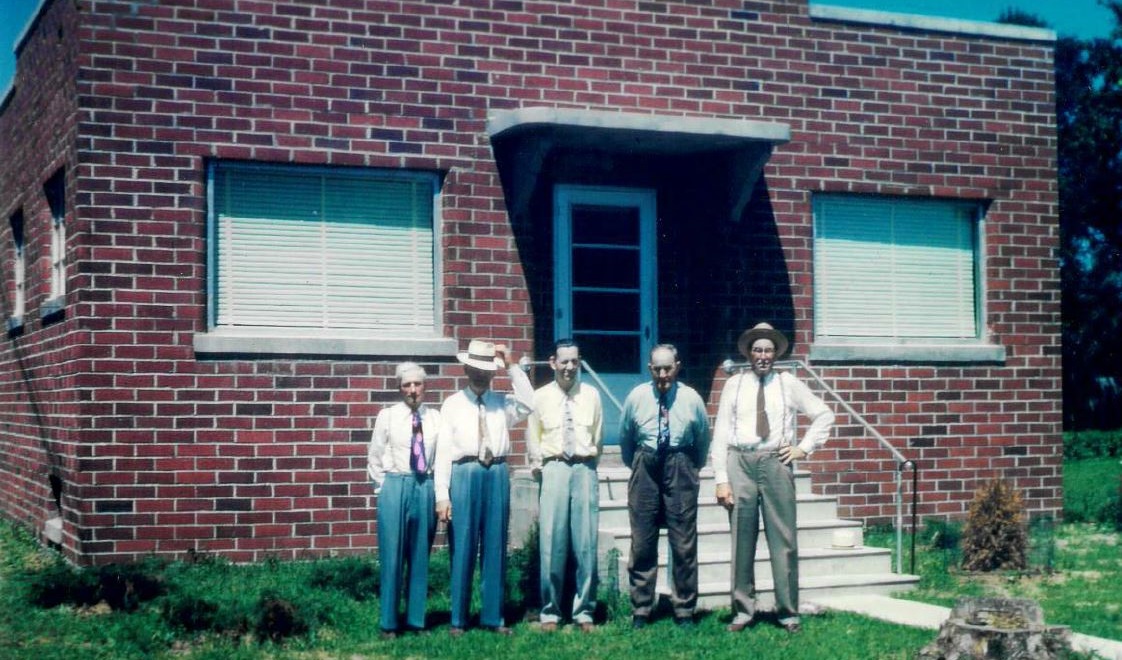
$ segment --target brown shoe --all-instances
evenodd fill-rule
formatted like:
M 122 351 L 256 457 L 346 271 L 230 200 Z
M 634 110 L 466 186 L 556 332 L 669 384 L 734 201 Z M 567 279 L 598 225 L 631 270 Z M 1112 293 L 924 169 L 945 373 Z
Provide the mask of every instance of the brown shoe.
M 486 627 L 486 631 L 487 630 L 498 635 L 505 636 L 509 636 L 513 634 L 513 632 L 511 628 L 504 626 L 497 626 L 495 627 Z
M 580 630 L 584 633 L 591 633 L 595 631 L 596 627 L 594 623 L 590 622 L 583 622 L 579 624 Z
M 453 627 L 449 631 L 449 636 L 454 638 L 458 638 L 464 635 L 465 631 L 463 628 Z
M 383 630 L 380 635 L 382 640 L 393 640 L 397 638 L 397 632 L 392 630 Z
M 555 622 L 542 622 L 540 628 L 542 632 L 552 633 L 558 631 L 558 624 Z
M 739 633 L 750 627 L 753 623 L 752 619 L 741 622 L 734 621 L 726 626 L 726 630 L 731 633 Z

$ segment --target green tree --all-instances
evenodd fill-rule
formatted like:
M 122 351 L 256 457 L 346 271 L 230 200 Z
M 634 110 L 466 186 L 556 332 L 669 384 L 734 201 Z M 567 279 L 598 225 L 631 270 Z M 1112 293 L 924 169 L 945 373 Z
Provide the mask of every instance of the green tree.
M 1122 279 L 1122 163 L 1122 0 L 1102 1 L 1115 15 L 1113 39 L 1080 40 L 1062 37 L 1056 47 L 1056 82 L 1061 246 L 1064 383 L 1064 420 L 1066 428 L 1114 428 L 1122 425 Z

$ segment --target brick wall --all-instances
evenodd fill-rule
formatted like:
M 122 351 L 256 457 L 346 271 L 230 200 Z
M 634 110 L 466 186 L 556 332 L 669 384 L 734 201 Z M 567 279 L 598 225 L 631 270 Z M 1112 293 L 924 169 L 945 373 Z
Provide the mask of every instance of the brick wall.
M 25 334 L 4 347 L 4 408 L 3 511 L 36 526 L 50 508 L 45 445 L 61 448 L 66 553 L 89 562 L 160 553 L 219 552 L 239 560 L 368 549 L 375 544 L 373 498 L 365 477 L 365 443 L 377 409 L 396 399 L 391 359 L 197 359 L 192 335 L 206 330 L 205 163 L 210 158 L 425 169 L 447 172 L 443 189 L 444 330 L 461 345 L 474 336 L 500 337 L 520 355 L 549 344 L 548 273 L 532 256 L 548 254 L 547 238 L 509 220 L 485 124 L 488 111 L 535 105 L 783 122 L 793 135 L 770 159 L 750 205 L 738 223 L 715 215 L 705 201 L 659 191 L 660 337 L 682 346 L 686 379 L 716 401 L 724 380 L 712 366 L 731 353 L 740 330 L 765 317 L 794 332 L 796 356 L 804 356 L 812 339 L 811 195 L 846 191 L 991 200 L 987 215 L 987 328 L 1008 353 L 1004 365 L 815 365 L 880 431 L 923 468 L 921 515 L 961 516 L 973 489 L 993 475 L 1011 477 L 1036 515 L 1060 510 L 1059 310 L 1051 44 L 813 21 L 804 2 L 434 2 L 350 1 L 321 6 L 298 2 L 185 0 L 150 3 L 91 1 L 78 14 L 71 3 L 51 2 L 20 55 L 18 85 L 0 119 L 4 141 L 32 167 L 3 163 L 3 210 L 26 209 L 29 235 L 45 231 L 41 201 L 31 199 L 55 163 L 72 160 L 71 293 L 61 322 L 40 328 L 33 295 Z M 876 521 L 891 516 L 892 466 L 887 454 L 843 416 L 835 440 L 808 466 L 818 489 L 841 497 L 843 513 Z M 434 402 L 464 383 L 452 356 L 424 356 Z M 45 398 L 35 413 L 20 391 L 34 383 Z M 44 275 L 39 261 L 27 279 L 36 287 Z M 700 173 L 686 190 L 706 189 Z M 65 109 L 78 105 L 76 127 Z
M 12 317 L 15 285 L 14 251 L 10 219 L 19 212 L 23 214 L 26 294 L 22 325 L 5 334 L 0 347 L 0 512 L 37 530 L 60 511 L 50 484 L 52 475 L 60 483 L 74 483 L 78 477 L 74 461 L 82 427 L 78 390 L 74 386 L 74 374 L 80 367 L 81 352 L 74 340 L 75 323 L 71 315 L 39 317 L 51 295 L 51 226 L 53 221 L 44 186 L 59 171 L 67 182 L 65 227 L 74 234 L 79 217 L 74 213 L 77 121 L 76 92 L 79 17 L 72 4 L 60 2 L 46 6 L 18 49 L 19 63 L 12 90 L 0 103 L 0 253 L 3 257 L 0 315 L 5 323 Z M 78 505 L 73 486 L 62 492 L 62 504 L 78 516 Z M 74 236 L 66 248 L 72 259 L 81 253 L 80 243 Z M 78 287 L 78 272 L 69 270 L 68 287 Z

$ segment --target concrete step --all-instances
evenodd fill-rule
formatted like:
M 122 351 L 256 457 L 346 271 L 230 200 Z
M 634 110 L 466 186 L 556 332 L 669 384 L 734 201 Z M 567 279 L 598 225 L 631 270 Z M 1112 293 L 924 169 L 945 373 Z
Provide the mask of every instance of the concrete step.
M 837 517 L 837 499 L 832 496 L 805 494 L 797 496 L 798 518 L 800 522 L 833 519 Z M 609 528 L 628 527 L 630 519 L 627 500 L 600 500 L 600 528 Z M 703 493 L 698 499 L 698 525 L 723 524 L 728 525 L 728 511 L 718 504 L 715 497 Z
M 799 520 L 797 534 L 800 548 L 827 548 L 833 545 L 835 532 L 842 529 L 848 537 L 853 539 L 855 546 L 859 547 L 864 543 L 861 522 L 833 518 L 813 521 Z M 731 533 L 728 522 L 725 520 L 716 524 L 698 525 L 698 552 L 728 551 L 731 546 Z M 629 526 L 609 528 L 600 525 L 600 551 L 602 556 L 613 548 L 626 553 L 630 543 L 631 532 Z M 662 529 L 660 535 L 664 540 L 667 532 Z M 761 526 L 761 548 L 764 544 Z
M 888 573 L 863 574 L 847 573 L 827 576 L 800 576 L 799 595 L 800 606 L 815 602 L 819 598 L 853 595 L 889 595 L 912 589 L 919 580 L 919 576 Z M 698 610 L 730 609 L 730 589 L 727 577 L 724 581 L 708 582 L 699 582 Z M 774 583 L 769 580 L 757 580 L 757 599 L 759 610 L 774 610 Z M 657 589 L 661 597 L 668 598 L 670 591 L 669 584 L 660 578 Z M 623 583 L 626 591 L 626 574 Z
M 627 485 L 630 474 L 630 469 L 621 466 L 617 467 L 606 467 L 602 461 L 597 470 L 600 482 L 600 495 L 601 501 L 609 501 L 614 500 L 627 501 Z M 711 467 L 707 465 L 700 472 L 700 493 L 703 497 L 713 495 L 715 491 L 715 482 L 714 473 Z M 812 493 L 811 473 L 803 470 L 795 470 L 796 493 L 800 495 Z
M 818 576 L 827 576 L 841 574 L 874 574 L 891 572 L 891 553 L 888 549 L 863 547 L 843 550 L 833 549 L 800 549 L 799 556 L 800 579 Z M 698 554 L 699 582 L 712 582 L 729 581 L 731 574 L 731 547 L 723 551 Z M 757 548 L 755 567 L 757 580 L 772 580 L 770 556 L 763 544 Z M 659 559 L 658 578 L 660 582 L 668 579 L 668 546 L 663 542 L 659 548 Z M 629 556 L 621 554 L 619 559 L 618 574 L 626 576 Z

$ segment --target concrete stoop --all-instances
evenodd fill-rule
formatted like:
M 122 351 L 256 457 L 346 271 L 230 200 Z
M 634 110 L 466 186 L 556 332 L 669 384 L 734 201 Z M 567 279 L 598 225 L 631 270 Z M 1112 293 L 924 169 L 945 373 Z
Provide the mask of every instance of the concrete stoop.
M 886 595 L 910 589 L 918 582 L 919 577 L 892 573 L 890 549 L 864 547 L 860 522 L 838 519 L 836 498 L 812 493 L 810 474 L 804 471 L 796 471 L 800 584 L 800 603 L 810 603 L 816 599 L 849 595 Z M 698 517 L 699 609 L 710 610 L 730 607 L 731 535 L 728 514 L 717 502 L 714 495 L 715 485 L 711 468 L 702 469 Z M 600 565 L 603 584 L 610 585 L 613 579 L 624 593 L 628 588 L 627 568 L 631 536 L 626 503 L 627 468 L 602 464 L 600 468 Z M 767 545 L 761 532 L 756 560 L 757 589 L 760 609 L 774 608 L 773 588 Z M 662 594 L 669 595 L 668 566 L 669 548 L 664 529 L 659 542 L 658 590 Z M 845 543 L 840 547 L 833 545 L 840 539 Z

